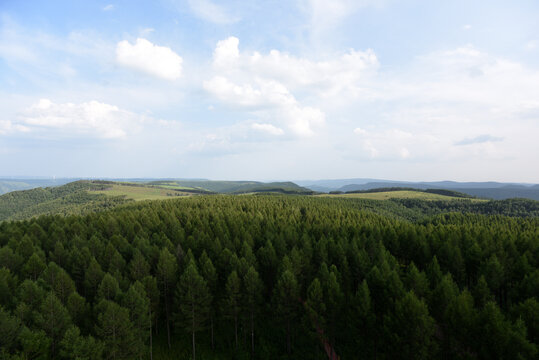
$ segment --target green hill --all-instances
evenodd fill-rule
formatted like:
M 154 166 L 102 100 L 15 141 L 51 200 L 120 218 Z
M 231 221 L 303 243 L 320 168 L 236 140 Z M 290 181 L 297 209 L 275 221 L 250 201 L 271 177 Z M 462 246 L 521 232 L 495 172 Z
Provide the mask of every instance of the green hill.
M 313 194 L 312 190 L 299 186 L 292 182 L 271 182 L 267 183 L 252 181 L 224 181 L 202 180 L 168 180 L 164 181 L 152 181 L 145 184 L 166 187 L 173 187 L 187 189 L 196 189 L 208 192 L 234 194 L 257 192 L 274 192 L 292 194 Z
M 468 195 L 446 190 L 422 190 L 402 188 L 394 188 L 388 189 L 382 188 L 384 189 L 377 189 L 362 191 L 354 191 L 345 193 L 337 192 L 332 192 L 329 194 L 323 194 L 319 196 L 355 198 L 378 200 L 401 199 L 436 200 L 459 200 L 468 199 L 471 197 Z M 474 199 L 474 201 L 482 201 L 478 200 Z
M 13 220 L 24 219 L 44 214 L 80 214 L 110 208 L 126 202 L 127 201 L 124 197 L 110 196 L 91 191 L 98 191 L 106 189 L 106 185 L 89 181 L 77 181 L 68 184 L 56 187 L 40 188 L 11 192 L 0 196 L 0 221 L 5 220 Z

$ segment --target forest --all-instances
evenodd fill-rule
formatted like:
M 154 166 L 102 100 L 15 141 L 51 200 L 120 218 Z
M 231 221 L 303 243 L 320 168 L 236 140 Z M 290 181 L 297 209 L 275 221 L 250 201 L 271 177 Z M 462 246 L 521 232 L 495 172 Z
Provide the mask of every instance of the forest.
M 292 195 L 207 195 L 168 200 L 132 202 L 108 209 L 73 215 L 43 215 L 26 220 L 0 222 L 0 359 L 353 359 L 537 359 L 539 341 L 539 220 L 536 202 L 445 203 L 413 201 L 372 201 Z

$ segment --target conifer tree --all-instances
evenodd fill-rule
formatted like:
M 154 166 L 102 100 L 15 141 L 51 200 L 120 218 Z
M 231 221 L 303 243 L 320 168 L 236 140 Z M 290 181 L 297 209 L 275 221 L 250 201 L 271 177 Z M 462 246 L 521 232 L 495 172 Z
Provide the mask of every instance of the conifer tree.
M 235 270 L 228 276 L 225 288 L 225 296 L 223 304 L 223 308 L 224 312 L 228 318 L 232 319 L 234 324 L 235 344 L 236 350 L 238 346 L 238 317 L 240 313 L 241 309 L 241 281 L 237 274 Z
M 254 358 L 254 320 L 258 310 L 260 303 L 262 299 L 263 288 L 263 284 L 259 277 L 258 272 L 251 266 L 245 276 L 243 280 L 244 286 L 244 298 L 245 308 L 248 314 L 250 326 L 251 340 L 251 354 Z
M 41 306 L 39 316 L 37 320 L 40 326 L 51 340 L 51 354 L 53 358 L 56 356 L 57 350 L 57 345 L 62 338 L 71 321 L 69 314 L 67 310 L 53 292 L 50 292 L 44 300 Z
M 118 360 L 125 359 L 131 359 L 136 356 L 138 347 L 133 324 L 130 319 L 128 309 L 122 307 L 113 301 L 107 300 L 101 300 L 97 307 L 98 314 L 97 318 L 96 333 L 105 345 L 104 352 L 107 358 Z
M 166 247 L 161 250 L 157 266 L 158 282 L 159 282 L 164 301 L 166 318 L 167 338 L 169 349 L 171 348 L 170 333 L 170 303 L 177 272 L 177 264 L 176 259 Z
M 214 307 L 215 299 L 217 291 L 217 273 L 215 268 L 211 260 L 207 254 L 204 250 L 200 259 L 201 274 L 206 281 L 209 290 L 212 295 L 212 304 L 210 304 L 210 320 L 211 340 L 211 344 L 213 350 L 214 348 L 214 320 L 215 314 Z
M 299 302 L 299 287 L 296 279 L 293 273 L 287 269 L 281 275 L 277 283 L 275 290 L 276 310 L 285 326 L 286 340 L 286 350 L 289 355 L 291 352 L 291 344 L 292 330 L 291 326 L 295 319 L 298 313 L 297 311 Z
M 205 280 L 198 272 L 194 260 L 191 260 L 181 277 L 176 290 L 176 300 L 178 312 L 178 316 L 179 324 L 185 329 L 191 333 L 192 341 L 193 359 L 196 360 L 196 333 L 203 329 L 206 322 L 209 316 L 210 304 L 212 299 Z
M 133 324 L 135 336 L 137 340 L 137 349 L 136 353 L 138 358 L 143 358 L 147 356 L 147 341 L 149 337 L 147 329 L 150 321 L 149 316 L 150 312 L 149 311 L 150 303 L 143 285 L 137 280 L 126 292 L 123 305 L 129 310 L 130 319 Z

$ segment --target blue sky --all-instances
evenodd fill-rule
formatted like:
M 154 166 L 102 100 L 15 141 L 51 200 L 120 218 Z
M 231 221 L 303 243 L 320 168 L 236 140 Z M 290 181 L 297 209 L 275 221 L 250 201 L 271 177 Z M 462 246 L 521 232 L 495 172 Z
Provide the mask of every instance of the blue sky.
M 169 0 L 153 1 L 30 1 L 0 0 L 0 176 L 19 175 L 85 177 L 163 177 L 272 180 L 368 177 L 401 180 L 438 180 L 539 182 L 539 2 L 533 1 L 332 0 L 262 1 Z

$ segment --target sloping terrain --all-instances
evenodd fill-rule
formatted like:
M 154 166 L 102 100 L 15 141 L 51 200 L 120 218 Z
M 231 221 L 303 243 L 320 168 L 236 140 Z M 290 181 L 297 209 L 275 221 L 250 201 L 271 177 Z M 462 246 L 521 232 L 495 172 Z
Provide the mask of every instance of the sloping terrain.
M 310 189 L 316 191 L 325 192 L 342 191 L 340 192 L 364 191 L 373 189 L 402 187 L 426 190 L 429 189 L 441 189 L 463 193 L 473 196 L 482 198 L 500 200 L 512 198 L 524 198 L 534 200 L 539 200 L 539 185 L 516 183 L 486 182 L 463 182 L 447 181 L 425 182 L 412 182 L 387 180 L 365 179 L 357 179 L 328 180 L 310 181 L 298 181 L 297 183 Z
M 107 196 L 102 194 L 88 192 L 91 191 L 105 190 L 105 185 L 89 181 L 77 181 L 68 184 L 56 187 L 38 188 L 27 190 L 11 192 L 0 196 L 0 220 L 13 220 L 24 219 L 44 214 L 79 214 L 97 210 L 109 208 L 126 202 L 125 198 L 121 197 Z
M 319 196 L 341 197 L 348 198 L 356 198 L 378 200 L 401 199 L 414 199 L 431 201 L 429 200 L 458 200 L 463 199 L 463 197 L 459 197 L 424 191 L 412 190 L 399 190 L 383 191 L 350 192 L 343 194 L 324 194 Z
M 179 188 L 204 190 L 208 192 L 235 194 L 257 192 L 274 192 L 294 194 L 311 194 L 313 191 L 309 189 L 299 186 L 292 182 L 273 182 L 267 183 L 252 181 L 223 181 L 201 180 L 176 180 L 172 181 L 169 180 L 165 181 L 152 181 L 147 183 L 148 185 L 152 185 L 164 187 L 177 187 Z

